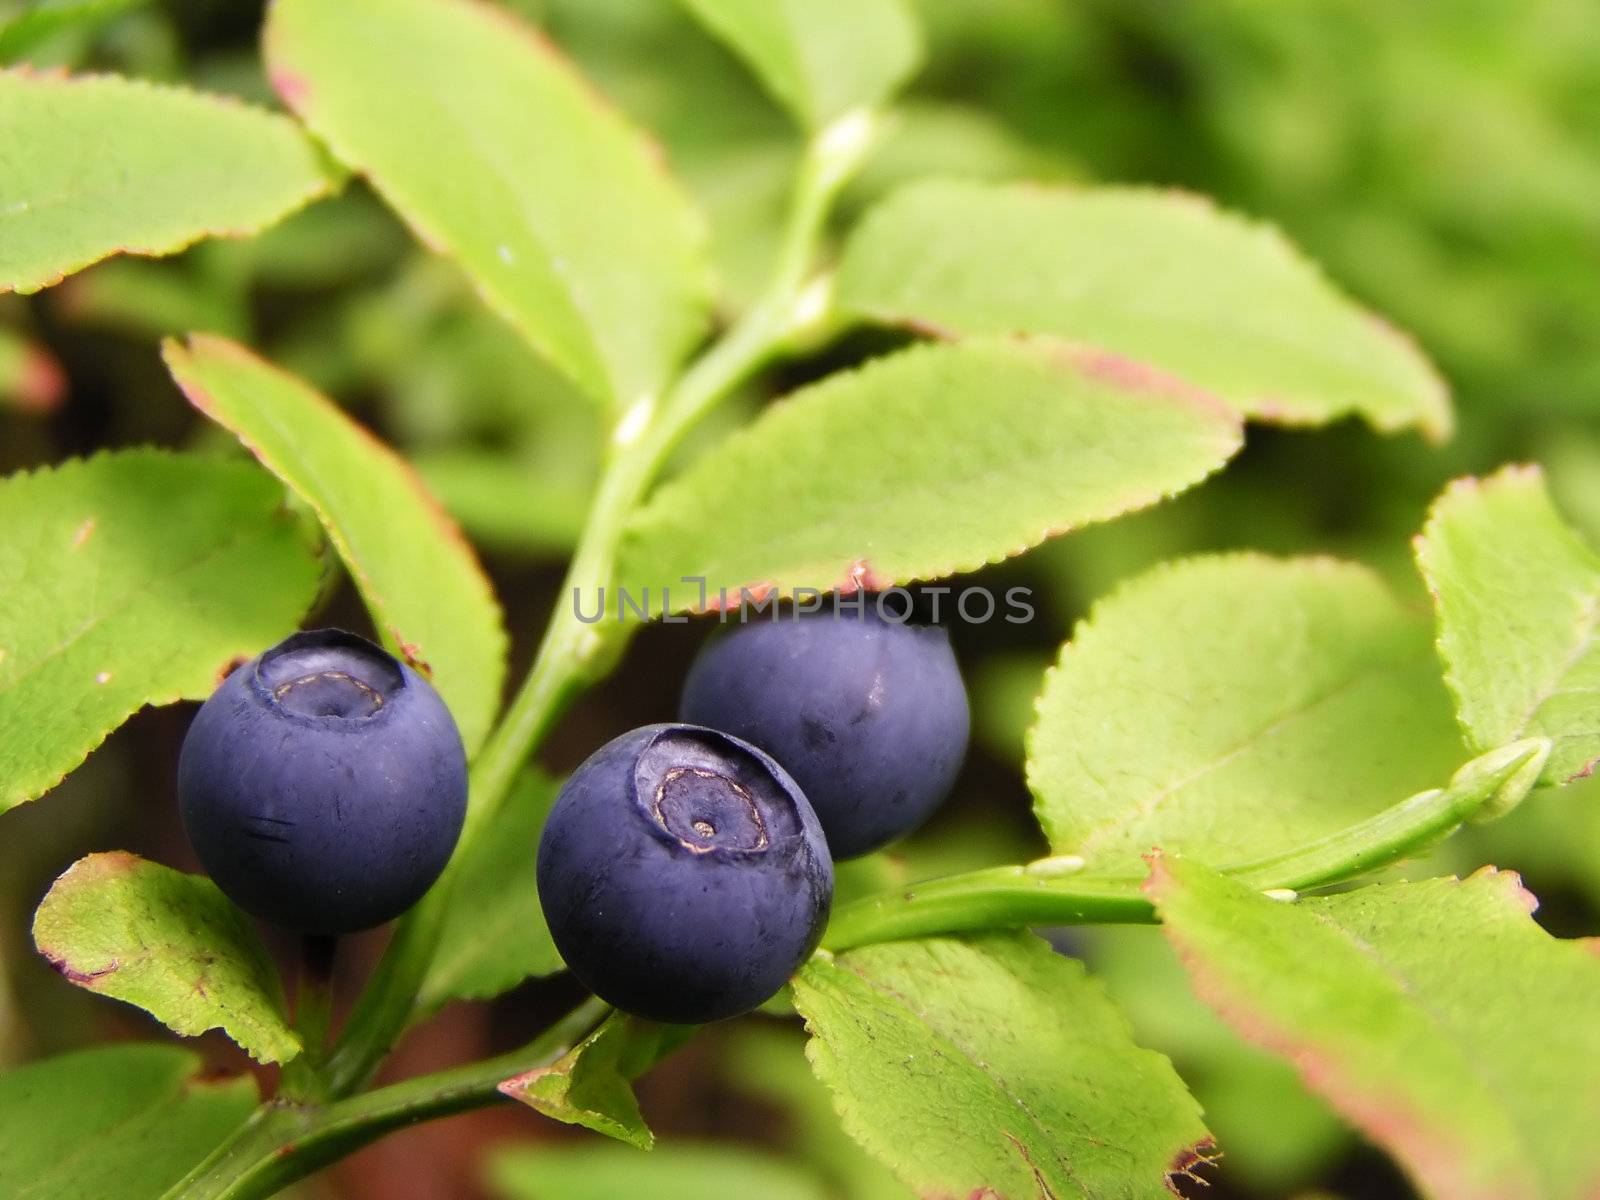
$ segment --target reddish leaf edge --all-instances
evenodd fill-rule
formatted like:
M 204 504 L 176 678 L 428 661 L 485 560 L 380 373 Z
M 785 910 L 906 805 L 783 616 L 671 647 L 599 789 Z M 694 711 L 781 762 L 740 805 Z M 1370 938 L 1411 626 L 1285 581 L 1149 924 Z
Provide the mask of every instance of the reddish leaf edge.
M 1501 1180 L 1480 1183 L 1467 1177 L 1460 1168 L 1464 1157 L 1451 1137 L 1425 1114 L 1386 1096 L 1373 1093 L 1348 1078 L 1338 1057 L 1321 1051 L 1265 1016 L 1247 997 L 1238 994 L 1211 972 L 1200 950 L 1163 920 L 1163 931 L 1181 961 L 1197 996 L 1243 1038 L 1292 1066 L 1311 1091 L 1322 1097 L 1374 1143 L 1389 1150 L 1425 1194 L 1450 1197 L 1454 1200 L 1515 1200 L 1523 1195 L 1510 1182 Z M 1486 865 L 1459 883 L 1483 878 L 1500 881 L 1503 898 L 1525 916 L 1537 909 L 1538 900 L 1523 886 L 1519 873 Z M 1151 869 L 1142 889 L 1160 911 L 1165 897 L 1182 886 L 1170 857 L 1158 849 L 1146 857 Z
M 288 386 L 306 394 L 345 422 L 375 456 L 394 465 L 422 502 L 429 519 L 441 536 L 461 554 L 470 582 L 495 617 L 491 633 L 503 667 L 508 641 L 502 612 L 475 550 L 457 523 L 431 493 L 412 464 L 309 384 L 231 339 L 217 335 L 193 333 L 184 342 L 171 338 L 162 341 L 162 356 L 177 385 L 191 404 L 209 419 L 233 434 L 263 467 L 291 489 L 295 489 L 262 448 L 222 415 L 214 398 L 195 376 L 191 365 L 198 356 L 210 355 L 266 371 Z M 411 666 L 431 677 L 432 671 L 424 655 L 426 650 L 381 616 L 388 602 L 353 555 L 346 540 L 323 505 L 302 497 L 315 513 L 366 600 L 373 620 Z

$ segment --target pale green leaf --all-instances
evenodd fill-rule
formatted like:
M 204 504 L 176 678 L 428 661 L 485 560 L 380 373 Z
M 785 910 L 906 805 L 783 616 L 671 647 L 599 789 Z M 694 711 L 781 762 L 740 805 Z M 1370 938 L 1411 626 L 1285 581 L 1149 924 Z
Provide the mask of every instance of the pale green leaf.
M 162 347 L 169 369 L 193 405 L 230 431 L 316 511 L 355 581 L 386 644 L 427 673 L 451 709 L 469 754 L 483 741 L 499 705 L 506 645 L 499 607 L 471 549 L 403 460 L 306 384 L 226 339 L 196 334 L 186 346 L 170 340 Z
M 285 100 L 341 159 L 363 173 L 427 244 L 461 263 L 489 304 L 588 392 L 624 407 L 661 392 L 671 371 L 704 330 L 705 287 L 702 222 L 663 170 L 655 153 L 541 38 L 509 12 L 469 0 L 279 0 L 270 10 L 266 37 L 273 82 Z
M 1476 747 L 1484 750 L 1524 736 L 1548 735 L 1555 743 L 1542 780 L 1559 785 L 1588 772 L 1600 756 L 1600 557 L 1565 523 L 1552 502 L 1541 471 L 1533 467 L 1510 467 L 1482 481 L 1470 478 L 1454 482 L 1437 501 L 1417 545 L 1417 560 L 1435 599 L 1441 653 L 1462 724 Z
M 654 1135 L 643 1119 L 630 1083 L 681 1045 L 696 1030 L 694 1026 L 663 1025 L 616 1012 L 555 1064 L 508 1079 L 499 1085 L 500 1092 L 553 1119 L 581 1126 L 640 1149 L 650 1149 L 655 1143 Z
M 123 852 L 96 853 L 79 860 L 56 880 L 34 915 L 33 936 L 39 952 L 66 978 L 77 986 L 142 1007 L 177 1033 L 193 1036 L 218 1027 L 260 1062 L 285 1062 L 300 1052 L 301 1044 L 286 1020 L 280 985 L 272 962 L 248 918 L 206 877 L 185 874 Z
M 1198 1109 L 1166 1059 L 1133 1044 L 1125 1020 L 1078 963 L 1057 955 L 1032 934 L 883 943 L 813 960 L 795 977 L 795 1000 L 813 1037 L 808 1050 L 817 1073 L 831 1089 L 847 1131 L 921 1195 L 1051 1197 L 1061 1200 L 1163 1196 L 1165 1182 L 1205 1161 L 1210 1143 Z
M 318 571 L 307 537 L 285 508 L 282 487 L 252 465 L 138 449 L 79 460 L 0 481 L 0 813 L 53 787 L 117 726 L 143 705 L 207 697 L 231 662 L 252 656 L 290 632 L 315 595 Z
M 633 519 L 621 550 L 619 577 L 636 598 L 646 586 L 658 612 L 664 585 L 678 611 L 703 603 L 689 577 L 705 579 L 710 603 L 738 604 L 739 590 L 881 586 L 966 572 L 1026 550 L 1051 536 L 1146 506 L 1198 482 L 1228 460 L 1241 443 L 1237 419 L 1211 399 L 1123 361 L 1072 351 L 1044 338 L 915 347 L 830 377 L 776 405 L 659 490 Z
M 1148 886 L 1198 993 L 1240 1033 L 1296 1065 L 1306 1082 L 1401 1163 L 1425 1194 L 1445 1200 L 1589 1200 L 1600 1181 L 1600 1094 L 1593 1067 L 1600 1058 L 1600 957 L 1588 943 L 1552 939 L 1528 916 L 1534 903 L 1515 875 L 1487 869 L 1467 880 L 1441 879 L 1377 887 L 1289 904 L 1275 901 L 1197 865 L 1160 859 Z
M 660 1146 L 647 1156 L 628 1146 L 606 1143 L 511 1148 L 492 1158 L 488 1174 L 496 1195 L 512 1200 L 738 1200 L 829 1200 L 831 1193 L 800 1164 L 735 1144 L 680 1142 Z
M 921 52 L 919 30 L 902 0 L 680 0 L 694 16 L 745 60 L 770 92 L 807 128 L 817 130 L 853 109 L 878 106 L 917 66 Z
M 1144 362 L 1214 392 L 1246 416 L 1290 424 L 1320 424 L 1355 413 L 1384 431 L 1416 426 L 1435 439 L 1448 435 L 1453 421 L 1446 390 L 1431 366 L 1407 339 L 1340 293 L 1275 230 L 1220 211 L 1202 199 L 1177 193 L 1127 188 L 1064 189 L 951 181 L 917 184 L 900 191 L 871 213 L 850 237 L 838 277 L 837 301 L 843 310 L 868 318 L 959 336 L 1021 332 L 1047 333 Z
M 552 974 L 564 968 L 552 941 L 538 900 L 535 852 L 546 817 L 558 791 L 554 781 L 535 771 L 523 777 L 508 796 L 503 810 L 497 817 L 493 836 L 468 842 L 455 869 L 455 879 L 439 946 L 420 994 L 420 1005 L 430 1010 L 451 999 L 488 999 L 510 989 L 528 977 Z
M 1253 553 L 1192 558 L 1154 568 L 1100 602 L 1075 631 L 1046 680 L 1029 738 L 1028 779 L 1038 817 L 1055 852 L 1083 855 L 1097 872 L 1141 874 L 1142 856 L 1157 845 L 1225 865 L 1262 858 L 1323 837 L 1449 777 L 1465 756 L 1430 645 L 1426 618 L 1403 607 L 1373 572 L 1364 567 L 1329 559 L 1274 559 Z
M 336 176 L 294 122 L 227 98 L 108 76 L 72 77 L 15 69 L 0 71 L 0 255 L 0 291 L 33 292 L 116 252 L 152 255 L 171 254 L 204 237 L 252 235 L 329 190 Z
M 202 1075 L 200 1056 L 176 1046 L 132 1043 L 81 1050 L 11 1070 L 0 1077 L 0 1194 L 11 1200 L 84 1200 L 89 1197 L 122 1200 L 158 1200 L 245 1119 L 256 1103 L 256 1086 L 248 1074 L 219 1078 Z

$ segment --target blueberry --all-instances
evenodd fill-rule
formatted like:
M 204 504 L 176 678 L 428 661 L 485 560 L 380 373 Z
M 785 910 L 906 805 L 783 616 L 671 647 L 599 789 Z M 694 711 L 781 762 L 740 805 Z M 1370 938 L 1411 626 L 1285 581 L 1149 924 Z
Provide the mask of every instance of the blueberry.
M 834 859 L 844 860 L 870 852 L 919 826 L 947 795 L 965 755 L 969 729 L 967 696 L 946 632 L 941 628 L 886 620 L 866 601 L 853 616 L 849 606 L 749 622 L 714 638 L 703 648 L 689 672 L 680 707 L 680 718 L 728 732 L 758 745 L 779 761 L 800 785 L 821 821 Z
M 468 781 L 463 746 L 449 711 L 431 685 L 413 670 L 363 638 L 335 629 L 297 633 L 230 675 L 198 711 L 185 737 L 179 761 L 178 788 L 183 823 L 196 854 L 217 885 L 242 908 L 270 922 L 301 932 L 329 934 L 367 928 L 396 917 L 416 902 L 441 873 L 461 832 Z
M 796 784 L 768 755 L 736 738 L 696 726 L 664 724 L 638 728 L 611 741 L 587 759 L 564 784 L 545 826 L 536 860 L 539 895 L 555 945 L 577 978 L 604 1000 L 637 1016 L 673 1023 L 700 1023 L 745 1013 L 771 997 L 816 948 L 832 902 L 833 866 L 814 814 Z

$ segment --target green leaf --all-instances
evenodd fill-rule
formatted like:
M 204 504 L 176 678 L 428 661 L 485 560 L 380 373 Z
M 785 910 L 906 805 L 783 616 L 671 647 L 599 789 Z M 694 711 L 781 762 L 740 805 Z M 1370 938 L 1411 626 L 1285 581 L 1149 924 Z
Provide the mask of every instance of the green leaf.
M 119 1200 L 158 1200 L 245 1118 L 258 1101 L 254 1081 L 247 1075 L 218 1078 L 201 1074 L 201 1058 L 187 1049 L 166 1045 L 133 1043 L 87 1049 L 24 1066 L 0 1075 L 0 1126 L 6 1152 L 0 1156 L 0 1193 L 13 1200 L 82 1200 L 86 1197 L 115 1197 Z
M 533 771 L 519 780 L 496 819 L 494 836 L 469 842 L 455 871 L 455 881 L 437 952 L 418 1000 L 423 1009 L 434 1009 L 451 999 L 490 999 L 530 977 L 554 974 L 564 965 L 552 942 L 537 895 L 535 847 L 558 790 L 555 780 Z
M 727 1082 L 738 1096 L 750 1095 L 783 1113 L 786 1142 L 792 1153 L 827 1177 L 843 1200 L 912 1200 L 912 1193 L 884 1166 L 870 1156 L 841 1128 L 830 1091 L 811 1071 L 804 1051 L 805 1037 L 795 1022 L 755 1021 L 740 1023 L 724 1036 L 722 1060 L 729 1074 Z
M 1453 421 L 1446 390 L 1425 358 L 1403 336 L 1347 299 L 1272 228 L 1223 213 L 1204 200 L 1172 192 L 1124 188 L 1062 189 L 952 181 L 913 184 L 875 209 L 850 237 L 838 277 L 837 300 L 843 310 L 868 318 L 961 336 L 1027 331 L 1055 335 L 1144 362 L 1214 392 L 1246 416 L 1289 424 L 1320 424 L 1354 413 L 1386 432 L 1416 425 L 1436 440 L 1449 434 Z
M 1555 742 L 1541 781 L 1561 785 L 1587 773 L 1600 758 L 1600 557 L 1560 518 L 1537 467 L 1509 467 L 1486 479 L 1462 479 L 1451 485 L 1435 503 L 1417 546 L 1417 561 L 1435 598 L 1441 655 L 1460 719 L 1474 745 L 1484 750 L 1524 736 L 1545 735 Z
M 618 1012 L 611 1015 L 597 1030 L 552 1066 L 536 1069 L 500 1083 L 499 1091 L 553 1119 L 584 1127 L 645 1151 L 654 1146 L 655 1136 L 644 1122 L 630 1083 L 688 1040 L 698 1027 L 659 1024 Z
M 705 578 L 713 607 L 722 588 L 736 606 L 739 590 L 885 586 L 964 572 L 1024 551 L 1051 536 L 1151 504 L 1196 483 L 1225 463 L 1241 444 L 1237 419 L 1208 398 L 1120 360 L 1078 353 L 1046 339 L 914 347 L 812 385 L 772 408 L 658 491 L 633 519 L 620 551 L 619 577 L 635 597 L 647 586 L 658 610 L 663 585 L 679 611 L 702 602 L 683 577 Z
M 109 76 L 75 78 L 16 69 L 0 73 L 0 211 L 0 291 L 33 292 L 113 253 L 171 254 L 207 236 L 245 236 L 255 233 L 330 190 L 337 177 L 294 122 L 225 98 Z
M 1245 1042 L 1193 994 L 1183 968 L 1159 926 L 1105 925 L 1072 930 L 1072 952 L 1080 955 L 1130 1021 L 1139 1042 L 1170 1056 L 1201 1106 L 1219 1145 L 1224 1148 L 1225 1176 L 1236 1188 L 1261 1196 L 1302 1196 L 1349 1148 L 1353 1133 L 1322 1100 L 1306 1090 L 1290 1065 Z
M 1594 1086 L 1593 1064 L 1600 1059 L 1600 958 L 1589 943 L 1552 939 L 1529 918 L 1534 902 L 1515 875 L 1487 869 L 1464 881 L 1445 879 L 1377 887 L 1285 905 L 1191 863 L 1161 858 L 1147 886 L 1199 994 L 1240 1033 L 1295 1064 L 1308 1084 L 1399 1160 L 1425 1194 L 1451 1200 L 1582 1200 L 1593 1195 L 1600 1172 L 1600 1090 Z
M 487 733 L 500 701 L 506 643 L 498 604 L 470 548 L 403 460 L 307 385 L 226 339 L 196 334 L 185 346 L 170 340 L 162 346 L 168 368 L 193 405 L 238 436 L 248 449 L 315 510 L 357 585 L 385 643 L 428 674 L 451 709 L 470 756 Z
M 102 455 L 0 480 L 0 813 L 53 787 L 114 729 L 141 706 L 208 697 L 229 664 L 257 653 L 290 631 L 314 597 L 319 573 L 303 531 L 285 510 L 282 488 L 252 465 L 137 449 Z
M 761 1200 L 828 1200 L 831 1193 L 800 1164 L 734 1144 L 676 1143 L 660 1146 L 647 1156 L 621 1144 L 597 1143 L 513 1148 L 499 1153 L 490 1161 L 489 1178 L 495 1194 L 510 1200 L 617 1200 L 620 1196 L 655 1200 L 706 1200 L 710 1198 L 752 1197 Z
M 363 173 L 428 246 L 459 260 L 489 304 L 588 392 L 623 407 L 660 394 L 671 371 L 704 330 L 703 225 L 644 141 L 539 37 L 510 14 L 469 0 L 279 0 L 270 10 L 266 37 L 273 82 L 284 99 L 342 159 Z
M 1210 1143 L 1198 1109 L 1166 1059 L 1133 1044 L 1125 1020 L 1078 963 L 1060 956 L 1030 934 L 886 943 L 812 960 L 794 979 L 795 999 L 813 1037 L 808 1052 L 817 1073 L 832 1090 L 847 1131 L 923 1195 L 1089 1198 L 1162 1195 L 1162 1184 L 1206 1161 Z
M 921 56 L 920 35 L 912 15 L 901 0 L 681 0 L 691 13 L 746 61 L 767 88 L 806 128 L 817 131 L 851 110 L 878 106 L 915 70 Z
M 1465 755 L 1433 657 L 1425 618 L 1402 607 L 1377 576 L 1364 567 L 1329 559 L 1274 559 L 1252 553 L 1192 558 L 1154 568 L 1100 602 L 1075 632 L 1046 680 L 1029 740 L 1027 773 L 1037 815 L 1055 852 L 1082 855 L 1096 872 L 1142 874 L 1142 856 L 1157 845 L 1224 865 L 1262 858 L 1330 834 L 1449 776 Z
M 206 877 L 184 874 L 125 852 L 96 853 L 79 860 L 56 880 L 34 915 L 33 936 L 38 950 L 70 983 L 141 1007 L 178 1033 L 193 1036 L 218 1027 L 260 1062 L 286 1062 L 302 1049 L 284 1014 L 284 1003 L 274 966 L 248 918 Z

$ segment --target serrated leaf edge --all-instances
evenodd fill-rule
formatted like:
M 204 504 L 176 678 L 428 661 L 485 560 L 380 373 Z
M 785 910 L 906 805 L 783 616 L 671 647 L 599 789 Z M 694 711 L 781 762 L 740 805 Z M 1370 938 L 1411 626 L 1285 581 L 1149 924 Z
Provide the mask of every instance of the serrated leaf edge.
M 192 1020 L 175 1023 L 138 1002 L 104 992 L 96 985 L 99 980 L 115 972 L 122 965 L 114 959 L 109 967 L 90 973 L 81 972 L 69 966 L 70 956 L 46 946 L 40 939 L 38 928 L 40 916 L 60 888 L 91 863 L 96 870 L 105 865 L 118 872 L 128 873 L 142 866 L 161 866 L 126 850 L 90 853 L 73 863 L 55 879 L 35 910 L 31 933 L 38 953 L 64 978 L 76 986 L 136 1008 L 182 1036 L 195 1037 L 214 1029 L 219 1030 L 259 1063 L 285 1063 L 295 1058 L 304 1048 L 299 1036 L 284 1019 L 280 1030 L 269 1030 L 256 1018 L 240 1015 L 229 1004 L 213 1001 L 224 1014 L 216 1023 L 201 1025 Z M 288 1046 L 288 1054 L 275 1054 L 268 1047 L 249 1044 L 240 1035 L 264 1034 Z M 256 936 L 246 917 L 225 900 L 249 938 Z M 279 1016 L 283 1016 L 283 997 L 279 994 L 266 997 Z M 168 977 L 181 984 L 190 982 L 185 978 L 169 972 Z M 259 1041 L 259 1037 L 249 1036 L 249 1042 Z M 205 876 L 190 876 L 209 882 Z
M 1455 428 L 1448 384 L 1411 334 L 1354 299 L 1317 260 L 1305 254 L 1275 223 L 1222 206 L 1212 197 L 1180 188 L 1133 184 L 986 182 L 955 177 L 934 177 L 906 183 L 877 203 L 850 234 L 840 260 L 849 257 L 849 241 L 866 234 L 874 222 L 889 222 L 892 205 L 920 189 L 956 185 L 972 190 L 1050 196 L 1118 195 L 1165 200 L 1235 224 L 1314 277 L 1316 282 L 1363 319 L 1417 369 L 1425 389 L 1423 411 L 1413 418 L 1363 410 L 1356 399 L 1348 400 L 1324 417 L 1286 414 L 1272 396 L 1246 396 L 1229 406 L 1249 419 L 1292 428 L 1319 427 L 1356 416 L 1383 434 L 1394 434 L 1416 425 L 1431 443 L 1447 442 Z M 874 323 L 948 341 L 971 340 L 935 322 L 865 304 L 841 306 L 843 314 L 854 314 Z
M 1463 476 L 1450 481 L 1430 505 L 1422 530 L 1412 537 L 1413 558 L 1434 605 L 1434 645 L 1447 689 L 1453 700 L 1457 723 L 1468 745 L 1483 754 L 1494 748 L 1495 739 L 1483 739 L 1469 725 L 1463 711 L 1469 694 L 1444 646 L 1443 620 L 1436 571 L 1430 568 L 1433 547 L 1438 544 L 1436 532 L 1441 529 L 1451 509 L 1465 497 L 1512 486 L 1533 488 L 1552 513 L 1556 526 L 1577 556 L 1588 559 L 1600 572 L 1600 556 L 1566 521 L 1550 497 L 1544 469 L 1537 463 L 1509 463 L 1485 476 Z M 1600 763 L 1599 757 L 1568 778 L 1553 781 L 1565 786 L 1589 776 Z M 1595 622 L 1588 637 L 1591 642 L 1600 626 L 1600 591 L 1591 611 Z M 1527 720 L 1511 734 L 1510 740 L 1527 737 Z M 1530 717 L 1548 700 L 1548 696 L 1533 707 Z
M 1140 493 L 1109 516 L 1044 526 L 1039 533 L 1003 550 L 977 558 L 957 559 L 925 571 L 881 574 L 867 558 L 856 558 L 840 564 L 840 575 L 831 588 L 845 594 L 967 574 L 1016 558 L 1059 536 L 1147 509 L 1189 490 L 1221 471 L 1244 445 L 1243 421 L 1239 414 L 1206 391 L 1148 365 L 1097 349 L 1087 349 L 1048 335 L 1024 335 L 962 339 L 959 346 L 1016 351 L 1023 357 L 1034 356 L 1052 369 L 1059 366 L 1134 398 L 1144 393 L 1182 402 L 1219 421 L 1218 459 L 1210 465 L 1170 486 Z M 737 429 L 721 442 L 717 453 L 726 453 L 764 435 L 762 424 L 816 390 L 866 374 L 884 363 L 948 351 L 949 345 L 919 343 L 832 373 L 775 401 L 758 419 Z M 646 538 L 652 522 L 674 511 L 673 497 L 687 485 L 680 476 L 659 486 L 627 522 L 624 539 Z M 772 580 L 755 580 L 726 588 L 733 600 L 747 590 L 759 603 L 775 586 Z M 715 612 L 715 601 L 703 610 L 676 604 L 673 612 Z
M 276 216 L 256 224 L 214 226 L 179 240 L 157 244 L 128 244 L 115 247 L 67 267 L 39 283 L 16 288 L 0 280 L 0 294 L 31 295 L 61 283 L 65 278 L 121 254 L 155 258 L 173 256 L 205 240 L 217 238 L 238 239 L 253 237 L 291 217 L 315 201 L 335 193 L 342 186 L 345 174 L 305 133 L 292 118 L 226 94 L 209 92 L 108 73 L 69 74 L 60 68 L 38 69 L 24 63 L 0 68 L 0 76 L 13 75 L 38 83 L 71 87 L 81 84 L 111 85 L 193 101 L 200 101 L 260 118 L 306 139 L 308 151 L 322 167 L 323 177 L 296 194 Z
M 112 726 L 104 731 L 50 783 L 31 795 L 21 793 L 0 795 L 0 817 L 16 808 L 41 798 L 58 786 L 75 771 L 118 729 L 136 714 L 146 708 L 158 708 L 188 700 L 204 699 L 209 692 L 180 690 L 169 693 L 159 693 L 128 712 Z M 153 446 L 102 449 L 86 456 L 77 456 L 15 472 L 0 479 L 0 489 L 11 481 L 25 478 L 34 479 L 67 471 L 76 473 L 99 460 L 108 458 L 143 457 L 151 459 L 196 459 L 201 456 Z M 245 651 L 240 651 L 224 658 L 214 670 L 216 686 Z
M 1534 1200 L 1533 1195 L 1512 1188 L 1508 1181 L 1497 1181 L 1479 1190 L 1458 1170 L 1462 1157 L 1446 1138 L 1436 1136 L 1426 1115 L 1409 1111 L 1388 1098 L 1370 1095 L 1344 1078 L 1339 1060 L 1307 1050 L 1301 1041 L 1255 1011 L 1246 999 L 1237 997 L 1213 979 L 1199 952 L 1163 921 L 1163 932 L 1181 959 L 1195 994 L 1244 1038 L 1294 1067 L 1311 1091 L 1325 1098 L 1333 1107 L 1380 1146 L 1392 1149 L 1427 1194 L 1459 1200 Z M 1523 885 L 1519 874 L 1487 864 L 1464 880 L 1451 878 L 1458 886 L 1482 879 L 1499 885 L 1499 894 L 1525 918 L 1537 907 L 1537 901 Z M 1176 883 L 1165 855 L 1151 855 L 1151 873 L 1142 888 L 1160 910 L 1160 892 Z M 1375 884 L 1378 889 L 1406 884 Z
M 222 417 L 207 388 L 194 375 L 191 356 L 208 353 L 269 373 L 341 419 L 376 457 L 393 465 L 412 488 L 441 538 L 461 553 L 466 581 L 493 617 L 488 631 L 501 677 L 492 681 L 496 702 L 487 713 L 491 723 L 495 714 L 509 643 L 502 610 L 475 551 L 457 523 L 429 491 L 414 466 L 309 384 L 232 340 L 216 335 L 195 333 L 189 336 L 186 345 L 171 337 L 162 341 L 162 358 L 187 400 L 209 419 L 232 434 L 267 471 L 314 510 L 325 533 L 353 578 L 373 619 L 411 665 L 429 676 L 431 671 L 421 646 L 410 641 L 388 619 L 386 601 L 357 559 L 346 536 L 322 503 L 302 494 L 260 445 Z M 478 748 L 469 744 L 469 755 Z
M 804 1053 L 814 1076 L 824 1085 L 837 1118 L 849 1136 L 911 1189 L 917 1186 L 890 1155 L 889 1147 L 861 1120 L 829 1078 L 821 1059 L 826 1040 L 796 1000 L 807 1037 Z M 1060 964 L 1076 968 L 1079 981 L 1102 997 L 1136 1054 L 1165 1065 L 1175 1079 L 1180 1078 L 1167 1055 L 1140 1045 L 1125 1012 L 1112 1000 L 1103 982 L 1089 973 L 1082 963 L 1068 958 Z M 1197 1143 L 1176 1148 L 1162 1182 L 1168 1191 L 1180 1196 L 1174 1182 L 1177 1176 L 1193 1177 L 1195 1168 L 1217 1161 L 1216 1143 L 1208 1137 Z M 806 974 L 818 966 L 850 972 L 873 990 L 877 990 L 869 978 L 842 961 L 852 952 L 835 953 L 821 951 L 797 973 L 794 981 L 802 987 L 816 986 L 803 981 Z M 1037 953 L 1036 946 L 1055 958 L 1054 951 L 1036 935 L 1022 930 L 1009 938 Z M 1039 1181 L 1042 1197 L 1051 1195 L 1024 1148 L 1013 1139 L 1014 1148 Z M 897 1003 L 920 1022 L 924 1016 L 904 998 L 894 993 Z M 962 1055 L 987 1075 L 986 1064 L 959 1045 Z M 943 940 L 973 942 L 972 938 L 930 938 L 917 941 Z M 1198 1122 L 1203 1114 L 1196 1103 L 1195 1116 Z M 983 1188 L 973 1196 L 988 1193 Z
M 684 222 L 693 274 L 689 280 L 692 309 L 685 326 L 706 325 L 714 293 L 713 272 L 707 257 L 711 233 L 702 212 L 670 169 L 664 144 L 639 128 L 617 105 L 604 95 L 542 31 L 483 0 L 450 0 L 455 6 L 498 24 L 511 38 L 526 44 L 583 94 L 597 113 L 638 148 L 642 158 L 674 196 L 677 219 Z M 571 288 L 561 287 L 562 300 L 581 331 L 585 353 L 583 362 L 570 362 L 567 352 L 516 312 L 516 305 L 479 279 L 477 273 L 463 268 L 465 280 L 484 305 L 522 335 L 545 359 L 569 377 L 581 391 L 602 404 L 625 407 L 639 398 L 617 394 L 612 369 L 585 308 Z M 279 23 L 272 20 L 280 0 L 270 0 L 261 43 L 270 84 L 289 109 L 346 165 L 369 180 L 385 200 L 407 192 L 391 178 L 367 170 L 313 110 L 311 85 L 284 61 Z M 456 263 L 442 232 L 417 214 L 416 205 L 410 199 L 390 205 L 430 252 Z M 524 225 L 531 240 L 543 247 L 542 235 L 530 225 Z
M 1033 813 L 1052 847 L 1058 847 L 1048 815 L 1043 809 L 1041 787 L 1036 783 L 1037 743 L 1044 722 L 1043 703 L 1055 679 L 1076 651 L 1080 636 L 1091 629 L 1107 608 L 1117 606 L 1129 596 L 1155 585 L 1159 579 L 1204 565 L 1235 563 L 1274 567 L 1293 565 L 1314 572 L 1363 574 L 1402 608 L 1406 607 L 1376 570 L 1366 564 L 1325 554 L 1280 556 L 1254 550 L 1235 550 L 1188 555 L 1163 561 L 1122 580 L 1093 602 L 1088 612 L 1075 623 L 1050 665 L 1045 670 L 1032 704 L 1033 719 L 1024 734 L 1024 780 L 1032 801 Z

